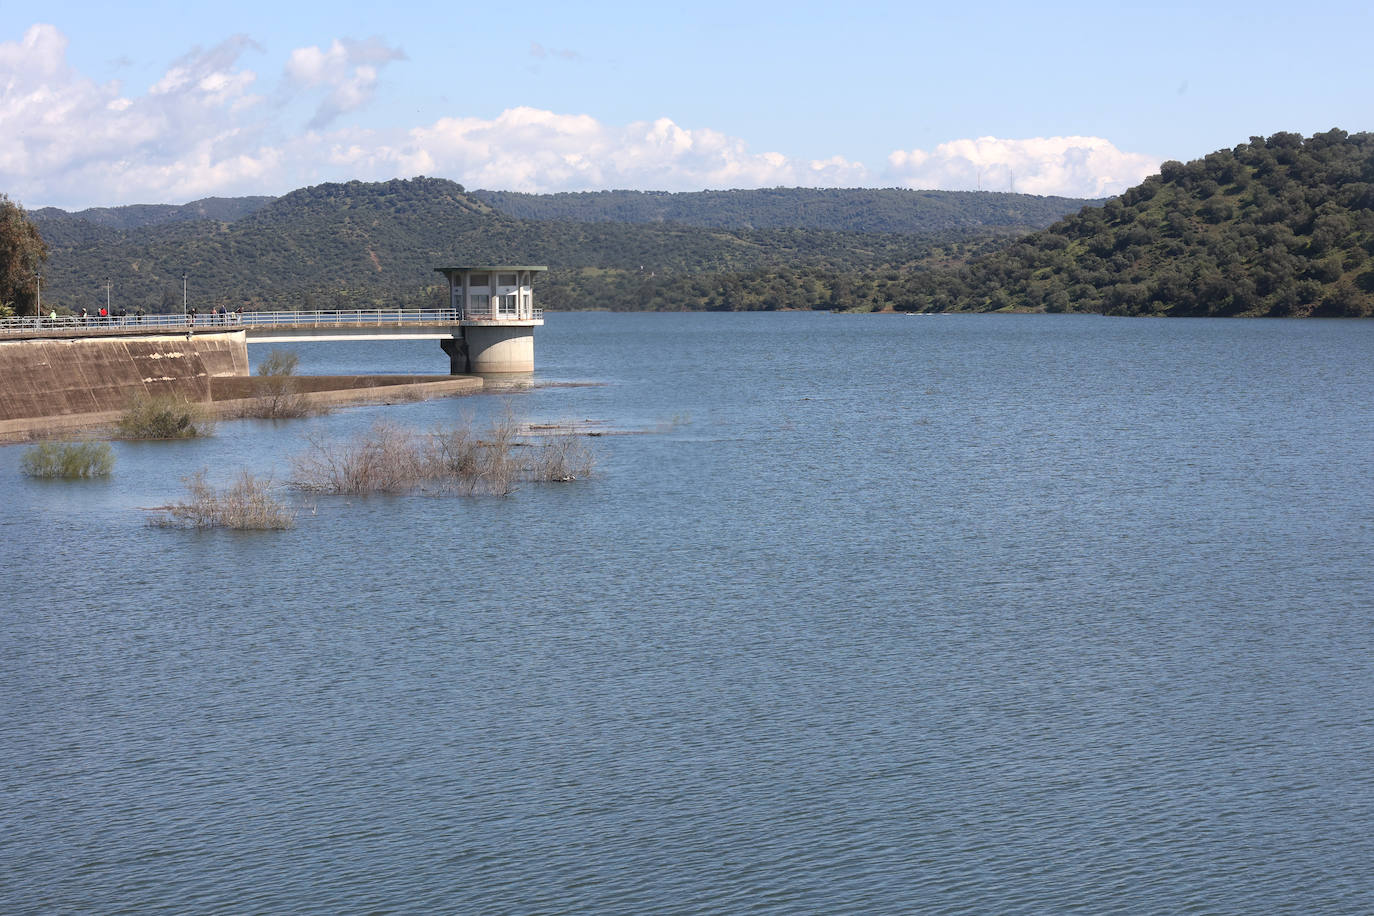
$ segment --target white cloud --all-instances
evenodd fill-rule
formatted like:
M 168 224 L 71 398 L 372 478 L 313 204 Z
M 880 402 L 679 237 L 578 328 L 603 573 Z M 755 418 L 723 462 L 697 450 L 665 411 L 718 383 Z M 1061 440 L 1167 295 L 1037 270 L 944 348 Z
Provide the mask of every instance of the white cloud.
M 795 159 L 776 152 L 752 153 L 744 141 L 709 129 L 685 129 L 666 117 L 622 126 L 606 125 L 587 115 L 569 115 L 522 107 L 510 109 L 493 119 L 449 118 L 411 131 L 405 142 L 391 152 L 398 165 L 411 165 L 411 171 L 450 175 L 471 186 L 539 192 L 624 188 L 683 190 L 790 185 L 809 186 L 846 186 L 866 183 L 868 172 L 862 165 L 838 157 L 818 162 Z
M 393 61 L 406 59 L 403 50 L 388 47 L 378 39 L 374 38 L 364 42 L 336 38 L 326 52 L 315 46 L 296 49 L 291 54 L 285 69 L 287 81 L 303 89 L 327 87 L 330 91 L 320 104 L 309 125 L 310 129 L 321 129 L 343 114 L 359 109 L 371 101 L 377 88 L 380 68 Z
M 986 137 L 945 142 L 929 152 L 918 149 L 893 152 L 888 158 L 888 175 L 906 188 L 955 190 L 978 189 L 1061 196 L 1095 198 L 1118 194 L 1159 170 L 1160 160 L 1145 155 L 1120 151 L 1107 139 L 1075 136 L 1020 139 Z
M 178 58 L 144 93 L 128 93 L 118 81 L 98 83 L 67 65 L 67 39 L 52 25 L 34 25 L 19 41 L 0 43 L 0 191 L 31 207 L 53 205 L 71 208 L 130 203 L 175 203 L 206 196 L 277 194 L 324 181 L 377 180 L 421 174 L 449 177 L 468 186 L 541 192 L 611 189 L 689 190 L 786 186 L 851 187 L 898 184 L 922 188 L 971 189 L 1005 190 L 1014 171 L 1016 191 L 1094 197 L 1119 192 L 1158 168 L 1155 159 L 1120 151 L 1098 137 L 954 140 L 930 150 L 896 151 L 878 174 L 841 154 L 815 160 L 750 149 L 745 140 L 705 127 L 684 127 L 665 117 L 616 126 L 589 116 L 515 106 L 492 118 L 448 117 L 408 129 L 369 130 L 345 118 L 373 98 L 383 66 L 404 56 L 376 39 L 365 42 L 345 40 L 293 51 L 278 86 L 260 90 L 258 77 L 242 60 L 258 47 L 243 35 Z M 295 123 L 290 98 L 324 92 L 310 125 Z
M 251 91 L 256 78 L 252 71 L 237 67 L 238 57 L 253 44 L 238 36 L 204 52 L 198 49 L 178 59 L 142 97 L 127 97 L 118 82 L 99 84 L 74 72 L 66 63 L 67 40 L 54 26 L 40 24 L 31 27 L 19 43 L 0 43 L 0 133 L 11 140 L 0 146 L 0 185 L 22 202 L 84 204 L 173 201 L 215 193 L 231 178 L 253 145 L 251 111 L 259 100 Z
M 0 72 L 4 72 L 9 83 L 8 89 L 27 81 L 29 85 L 39 85 L 60 76 L 66 68 L 65 59 L 67 40 L 54 26 L 38 24 L 29 28 L 20 41 L 0 43 Z

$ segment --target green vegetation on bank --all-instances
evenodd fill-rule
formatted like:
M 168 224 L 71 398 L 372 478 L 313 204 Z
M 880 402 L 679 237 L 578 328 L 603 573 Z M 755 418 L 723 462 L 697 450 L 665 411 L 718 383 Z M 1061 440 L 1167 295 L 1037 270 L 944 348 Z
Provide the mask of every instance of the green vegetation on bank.
M 1165 162 L 1160 173 L 1099 208 L 1089 208 L 960 268 L 909 275 L 893 293 L 901 310 L 931 310 L 1082 312 L 1125 315 L 1366 316 L 1374 312 L 1374 136 L 1334 130 L 1307 138 L 1283 132 L 1188 162 Z

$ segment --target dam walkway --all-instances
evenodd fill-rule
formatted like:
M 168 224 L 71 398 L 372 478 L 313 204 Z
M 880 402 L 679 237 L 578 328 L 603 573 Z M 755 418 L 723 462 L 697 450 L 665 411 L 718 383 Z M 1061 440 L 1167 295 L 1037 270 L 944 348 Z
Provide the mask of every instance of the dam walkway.
M 526 315 L 510 316 L 494 310 L 484 313 L 453 309 L 379 309 L 371 310 L 260 311 L 196 314 L 153 314 L 104 317 L 90 316 L 27 317 L 0 319 L 0 339 L 117 337 L 150 334 L 244 331 L 248 342 L 268 343 L 301 340 L 451 339 L 457 328 L 543 325 L 542 309 L 532 309 Z

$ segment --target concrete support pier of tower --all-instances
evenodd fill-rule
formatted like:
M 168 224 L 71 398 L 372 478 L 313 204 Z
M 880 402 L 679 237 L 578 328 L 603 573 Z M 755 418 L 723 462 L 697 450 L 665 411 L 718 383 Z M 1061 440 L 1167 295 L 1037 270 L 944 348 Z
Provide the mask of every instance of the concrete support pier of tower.
M 460 336 L 440 342 L 450 359 L 451 374 L 487 374 L 532 373 L 534 369 L 534 323 L 504 322 L 490 325 L 466 324 L 460 328 Z
M 534 372 L 534 328 L 543 325 L 542 310 L 534 306 L 532 283 L 533 275 L 548 268 L 540 266 L 485 265 L 434 268 L 449 280 L 450 307 L 457 312 L 459 320 L 453 339 L 441 340 L 442 349 L 450 356 L 451 374 L 528 374 Z

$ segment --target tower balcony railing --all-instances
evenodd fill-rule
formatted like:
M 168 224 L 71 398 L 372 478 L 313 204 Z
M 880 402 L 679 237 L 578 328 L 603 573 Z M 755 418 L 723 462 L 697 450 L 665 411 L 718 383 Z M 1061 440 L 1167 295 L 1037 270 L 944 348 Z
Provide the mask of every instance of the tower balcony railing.
M 542 320 L 543 315 L 542 308 L 526 305 L 518 305 L 514 308 L 495 302 L 484 305 L 475 305 L 470 303 L 462 309 L 462 318 L 471 320 L 498 321 L 504 320 L 517 321 Z

